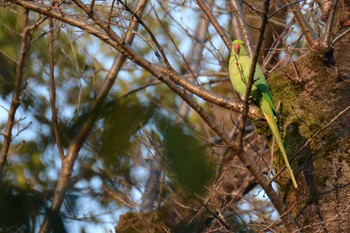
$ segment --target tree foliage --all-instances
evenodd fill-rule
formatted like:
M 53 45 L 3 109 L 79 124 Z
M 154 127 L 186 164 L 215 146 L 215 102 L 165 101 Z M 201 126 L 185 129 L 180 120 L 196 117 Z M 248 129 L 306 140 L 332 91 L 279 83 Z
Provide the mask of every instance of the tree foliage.
M 346 220 L 349 216 L 347 203 L 349 164 L 348 160 L 350 131 L 348 124 L 350 96 L 348 92 L 349 75 L 347 46 L 350 9 L 348 1 L 234 1 L 197 0 L 193 1 L 79 1 L 50 1 L 0 0 L 0 130 L 2 138 L 0 142 L 0 232 L 69 232 L 110 231 L 123 232 L 196 232 L 315 231 L 346 232 L 350 227 Z M 228 79 L 228 63 L 232 39 L 242 39 L 248 44 L 251 57 L 260 63 L 267 77 L 276 105 L 281 101 L 279 124 L 284 137 L 285 146 L 299 185 L 299 190 L 294 190 L 282 164 L 265 120 L 257 107 L 241 101 L 234 92 Z

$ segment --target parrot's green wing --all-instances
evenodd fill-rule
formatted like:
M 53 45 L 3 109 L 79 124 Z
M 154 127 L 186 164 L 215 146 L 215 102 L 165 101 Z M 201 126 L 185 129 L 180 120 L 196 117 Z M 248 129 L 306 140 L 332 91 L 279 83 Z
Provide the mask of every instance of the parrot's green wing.
M 259 65 L 257 63 L 256 70 L 254 76 L 254 83 L 252 87 L 251 94 L 253 103 L 262 109 L 263 113 L 281 152 L 284 161 L 286 165 L 290 175 L 293 184 L 296 189 L 298 186 L 289 163 L 288 159 L 283 143 L 281 136 L 279 132 L 275 117 L 276 110 L 265 78 L 263 73 Z M 248 54 L 246 47 L 243 41 L 235 40 L 232 44 L 232 50 L 230 59 L 229 63 L 229 67 L 230 79 L 235 90 L 239 93 L 242 98 L 245 93 L 251 64 L 251 59 Z
M 249 56 L 245 46 L 243 42 L 239 40 L 237 40 L 232 43 L 239 42 L 239 45 L 241 45 L 240 52 L 238 55 L 235 51 L 232 51 L 229 63 L 229 69 L 230 79 L 235 90 L 239 93 L 242 98 L 245 93 L 247 83 L 252 60 Z M 260 101 L 262 97 L 262 93 L 268 93 L 270 96 L 270 92 L 266 80 L 262 71 L 258 63 L 254 75 L 254 83 L 251 92 L 252 100 L 255 105 L 260 106 Z M 271 97 L 269 103 L 275 113 L 275 107 Z

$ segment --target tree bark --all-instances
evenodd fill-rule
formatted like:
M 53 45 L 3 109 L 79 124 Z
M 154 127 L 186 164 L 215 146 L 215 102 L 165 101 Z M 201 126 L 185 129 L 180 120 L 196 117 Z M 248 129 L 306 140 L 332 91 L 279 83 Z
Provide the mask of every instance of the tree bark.
M 272 88 L 275 100 L 281 100 L 283 104 L 284 127 L 286 131 L 285 142 L 288 155 L 293 158 L 293 167 L 300 186 L 298 190 L 294 190 L 290 181 L 282 178 L 278 179 L 284 200 L 291 209 L 292 214 L 303 232 L 350 232 L 350 204 L 349 200 L 350 182 L 349 156 L 350 152 L 350 126 L 349 122 L 350 116 L 350 84 L 348 77 L 350 49 L 347 36 L 335 45 L 334 59 L 332 51 L 319 47 L 312 50 L 305 56 L 300 58 L 297 63 L 297 67 L 299 74 L 302 79 L 301 83 L 295 83 L 285 78 L 294 71 L 282 72 L 269 80 Z M 336 66 L 327 66 L 335 61 Z M 288 177 L 285 170 L 283 177 Z M 277 165 L 282 163 L 276 160 Z

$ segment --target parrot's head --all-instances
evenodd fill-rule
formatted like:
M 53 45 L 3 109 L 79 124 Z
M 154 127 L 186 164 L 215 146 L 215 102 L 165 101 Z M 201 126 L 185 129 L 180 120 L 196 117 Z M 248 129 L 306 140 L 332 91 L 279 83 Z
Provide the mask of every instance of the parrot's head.
M 232 43 L 232 50 L 231 54 L 233 55 L 240 56 L 248 56 L 248 52 L 245 44 L 242 40 L 234 40 Z

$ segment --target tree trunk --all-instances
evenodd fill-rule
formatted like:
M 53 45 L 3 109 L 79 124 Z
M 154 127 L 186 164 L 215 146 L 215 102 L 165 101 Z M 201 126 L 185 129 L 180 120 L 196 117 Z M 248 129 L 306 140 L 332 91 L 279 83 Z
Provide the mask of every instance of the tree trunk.
M 282 178 L 277 181 L 281 187 L 281 192 L 292 213 L 303 232 L 350 232 L 350 203 L 349 199 L 350 187 L 350 171 L 349 167 L 350 157 L 350 112 L 349 108 L 350 104 L 349 59 L 350 54 L 349 37 L 348 37 L 335 44 L 334 61 L 331 52 L 318 48 L 313 49 L 305 56 L 300 58 L 296 64 L 299 76 L 302 80 L 299 84 L 286 78 L 292 74 L 296 74 L 295 70 L 291 69 L 272 77 L 269 81 L 272 88 L 275 100 L 281 100 L 283 104 L 282 114 L 284 118 L 285 138 L 286 149 L 290 159 L 296 154 L 292 163 L 299 185 L 298 190 L 293 189 L 290 180 Z M 336 66 L 330 67 L 326 66 L 335 61 Z M 285 170 L 283 177 L 289 177 Z

